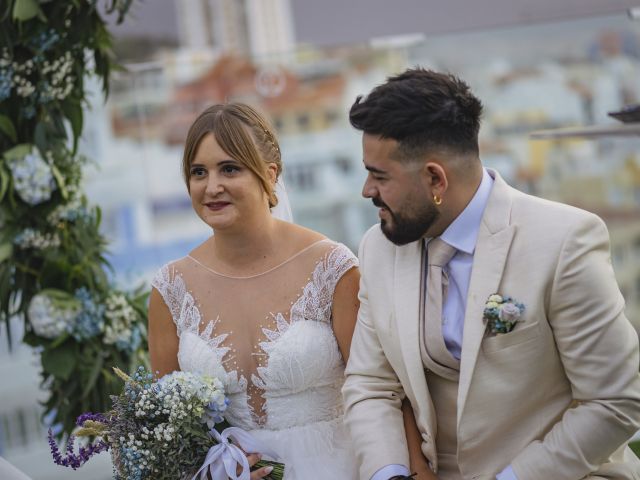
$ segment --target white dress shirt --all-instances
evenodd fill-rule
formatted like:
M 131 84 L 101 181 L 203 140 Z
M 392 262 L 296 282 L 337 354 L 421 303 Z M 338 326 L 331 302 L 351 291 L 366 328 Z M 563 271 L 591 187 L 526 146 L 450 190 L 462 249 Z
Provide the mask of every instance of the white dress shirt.
M 448 350 L 455 358 L 460 359 L 467 297 L 473 263 L 473 258 L 482 217 L 490 195 L 493 184 L 493 179 L 484 168 L 483 177 L 480 185 L 470 202 L 460 214 L 449 226 L 440 237 L 446 243 L 456 248 L 457 252 L 448 264 L 444 268 L 448 275 L 449 282 L 447 296 L 443 307 L 442 326 L 443 337 Z M 401 465 L 387 465 L 376 472 L 370 480 L 386 480 L 398 475 L 409 475 L 408 467 Z M 509 465 L 497 476 L 497 480 L 518 480 L 513 471 Z

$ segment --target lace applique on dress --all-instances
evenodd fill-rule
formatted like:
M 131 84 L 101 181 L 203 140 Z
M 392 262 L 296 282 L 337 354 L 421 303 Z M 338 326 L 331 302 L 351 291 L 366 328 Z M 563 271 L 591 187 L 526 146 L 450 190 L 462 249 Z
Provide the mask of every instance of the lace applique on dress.
M 231 351 L 231 346 L 220 346 L 229 336 L 228 332 L 213 336 L 216 325 L 220 322 L 219 316 L 214 320 L 208 321 L 204 329 L 200 331 L 200 327 L 203 322 L 199 307 L 191 293 L 187 290 L 186 285 L 181 275 L 173 269 L 170 270 L 169 265 L 164 265 L 154 278 L 151 285 L 158 290 L 170 311 L 173 320 L 177 328 L 177 333 L 180 338 L 186 331 L 196 335 L 205 342 L 210 349 L 215 353 L 218 361 L 224 364 L 226 355 Z
M 357 266 L 357 259 L 345 246 L 339 245 L 329 252 L 322 261 L 320 261 L 314 270 L 311 280 L 304 288 L 303 293 L 292 307 L 290 317 L 292 322 L 305 319 L 326 322 L 330 322 L 333 295 L 336 286 L 341 277 L 350 269 Z
M 318 349 L 315 355 L 311 355 L 307 348 L 307 356 L 323 359 L 320 377 L 337 365 L 341 365 L 342 361 L 331 327 L 331 316 L 333 295 L 338 282 L 346 272 L 357 265 L 357 259 L 345 246 L 338 245 L 327 253 L 317 264 L 302 293 L 291 308 L 289 322 L 282 313 L 270 313 L 276 322 L 276 330 L 263 327 L 262 331 L 266 339 L 258 344 L 267 361 L 257 368 L 257 373 L 251 376 L 251 381 L 254 386 L 263 391 L 263 399 L 268 388 L 279 388 L 287 386 L 299 391 L 309 387 L 308 381 L 318 381 L 317 363 L 312 358 L 311 363 L 294 362 L 288 368 L 274 357 L 282 357 L 282 352 L 276 350 L 277 342 L 289 331 L 291 326 L 300 321 L 318 322 L 328 327 L 312 335 L 316 344 L 309 347 Z M 255 419 L 260 424 L 264 424 L 265 404 L 260 408 L 264 414 Z M 295 333 L 292 337 L 298 345 L 306 340 Z M 333 379 L 342 380 L 342 372 L 338 371 Z M 308 329 L 304 329 L 306 337 L 310 336 Z M 334 381 L 325 379 L 326 384 Z M 258 409 L 256 404 L 254 411 Z
M 169 308 L 179 336 L 178 361 L 182 370 L 215 376 L 223 380 L 229 404 L 224 417 L 230 424 L 245 429 L 258 440 L 272 447 L 287 465 L 286 478 L 291 480 L 324 479 L 357 480 L 357 465 L 348 436 L 343 427 L 341 389 L 344 379 L 344 365 L 332 327 L 331 316 L 334 290 L 340 278 L 358 262 L 355 257 L 345 246 L 322 239 L 268 272 L 250 277 L 236 278 L 220 274 L 188 257 L 173 262 L 159 272 L 153 283 Z
M 333 332 L 331 320 L 333 295 L 340 278 L 349 270 L 357 265 L 357 259 L 346 246 L 323 240 L 312 245 L 281 265 L 263 274 L 247 277 L 232 277 L 218 273 L 188 256 L 161 268 L 152 285 L 159 291 L 171 313 L 180 338 L 178 356 L 180 369 L 204 373 L 222 378 L 230 401 L 226 419 L 233 425 L 248 429 L 278 429 L 338 418 L 341 414 L 340 390 L 343 380 L 344 363 Z

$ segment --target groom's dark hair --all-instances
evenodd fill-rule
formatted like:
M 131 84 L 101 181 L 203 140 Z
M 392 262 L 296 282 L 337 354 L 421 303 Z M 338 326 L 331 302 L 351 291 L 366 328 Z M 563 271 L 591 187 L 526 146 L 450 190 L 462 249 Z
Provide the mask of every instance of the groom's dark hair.
M 426 153 L 435 149 L 439 149 L 458 154 L 479 154 L 478 141 L 478 134 L 483 106 L 479 99 L 473 95 L 468 85 L 456 76 L 420 68 L 414 68 L 387 79 L 387 82 L 374 88 L 367 97 L 358 96 L 350 110 L 350 121 L 353 127 L 366 133 L 397 141 L 399 145 L 398 151 L 401 161 L 422 158 Z

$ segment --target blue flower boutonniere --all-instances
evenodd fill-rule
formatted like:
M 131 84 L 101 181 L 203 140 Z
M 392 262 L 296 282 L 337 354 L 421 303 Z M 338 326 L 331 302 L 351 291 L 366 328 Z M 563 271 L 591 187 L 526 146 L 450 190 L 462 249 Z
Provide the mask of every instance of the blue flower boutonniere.
M 505 334 L 511 332 L 520 318 L 525 309 L 524 305 L 507 296 L 504 297 L 498 294 L 493 294 L 488 298 L 483 315 L 483 320 L 487 322 L 489 331 L 494 334 Z

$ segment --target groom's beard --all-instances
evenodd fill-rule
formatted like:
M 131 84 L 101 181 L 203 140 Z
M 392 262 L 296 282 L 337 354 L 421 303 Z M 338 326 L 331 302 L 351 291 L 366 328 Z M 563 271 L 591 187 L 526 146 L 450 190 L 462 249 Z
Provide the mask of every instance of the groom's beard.
M 381 230 L 388 240 L 397 245 L 404 245 L 421 239 L 438 218 L 440 213 L 434 205 L 428 201 L 420 202 L 415 205 L 409 205 L 401 212 L 394 212 L 378 198 L 373 198 L 372 201 L 376 207 L 385 208 L 393 220 L 391 222 L 381 219 Z

